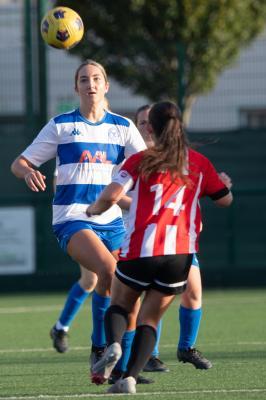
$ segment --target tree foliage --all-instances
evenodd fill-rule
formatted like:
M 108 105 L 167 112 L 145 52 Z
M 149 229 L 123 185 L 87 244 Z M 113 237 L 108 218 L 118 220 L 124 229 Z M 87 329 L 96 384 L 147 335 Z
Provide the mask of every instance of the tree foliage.
M 192 101 L 198 95 L 208 91 L 214 86 L 217 78 L 223 69 L 234 61 L 242 47 L 250 43 L 265 27 L 266 15 L 266 2 L 261 0 L 197 0 L 81 0 L 69 1 L 57 1 L 57 5 L 63 5 L 73 8 L 81 15 L 87 32 L 82 43 L 73 50 L 74 53 L 80 55 L 82 59 L 92 58 L 102 63 L 106 67 L 108 74 L 121 83 L 131 88 L 136 93 L 147 96 L 151 101 L 156 101 L 166 98 L 176 99 L 182 97 L 184 108 L 189 108 Z

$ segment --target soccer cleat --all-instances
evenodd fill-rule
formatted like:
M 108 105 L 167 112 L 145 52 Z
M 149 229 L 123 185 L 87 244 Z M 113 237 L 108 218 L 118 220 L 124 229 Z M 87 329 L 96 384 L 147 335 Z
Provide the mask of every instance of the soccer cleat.
M 53 347 L 60 353 L 65 353 L 68 349 L 68 341 L 67 337 L 68 337 L 67 333 L 63 330 L 59 330 L 55 328 L 55 325 L 50 331 L 50 336 L 53 342 Z
M 122 378 L 123 373 L 122 372 L 117 370 L 113 370 L 108 380 L 108 384 L 112 384 L 112 385 L 116 383 L 120 378 Z M 136 383 L 139 384 L 149 384 L 154 383 L 154 380 L 147 378 L 143 376 L 139 375 L 136 380 Z
M 107 393 L 120 393 L 135 394 L 136 392 L 136 380 L 132 377 L 131 376 L 126 378 L 120 379 L 107 390 Z
M 169 372 L 169 370 L 167 366 L 158 358 L 155 356 L 151 356 L 147 362 L 143 369 L 143 371 L 148 372 Z
M 196 369 L 209 369 L 212 367 L 212 363 L 209 360 L 202 356 L 202 355 L 197 349 L 193 348 L 189 348 L 189 349 L 182 350 L 178 349 L 177 352 L 177 357 L 180 362 L 182 362 L 186 363 L 186 362 L 190 363 L 194 365 Z
M 113 369 L 120 358 L 122 354 L 122 350 L 120 344 L 116 342 L 109 346 L 108 346 L 106 350 L 102 356 L 97 363 L 92 366 L 91 373 L 91 379 L 92 383 L 94 383 L 98 385 L 103 384 L 109 377 L 110 376 Z
M 102 358 L 104 353 L 106 349 L 106 347 L 102 347 L 92 346 L 91 350 L 90 361 L 90 370 L 92 371 L 93 366 Z
M 136 380 L 136 384 L 150 384 L 154 383 L 154 380 L 153 379 L 147 378 L 141 375 L 138 375 L 137 379 Z

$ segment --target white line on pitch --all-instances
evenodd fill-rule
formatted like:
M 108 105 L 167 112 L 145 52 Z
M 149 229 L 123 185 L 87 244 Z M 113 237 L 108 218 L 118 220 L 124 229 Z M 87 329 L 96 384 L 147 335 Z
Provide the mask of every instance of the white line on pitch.
M 30 306 L 31 307 L 26 306 L 22 307 L 12 307 L 0 308 L 0 314 L 11 314 L 30 313 L 37 313 L 44 312 L 57 311 L 61 309 L 62 307 L 62 305 L 53 305 L 49 306 L 38 306 L 34 307 Z
M 194 394 L 217 394 L 222 393 L 226 394 L 235 393 L 266 393 L 266 388 L 262 389 L 229 389 L 197 390 L 177 391 L 173 391 L 165 392 L 167 391 L 159 392 L 144 392 L 136 393 L 133 397 L 140 396 L 138 397 L 149 396 L 162 396 L 162 393 L 164 396 L 168 395 L 172 396 Z M 28 400 L 49 399 L 53 400 L 60 399 L 72 399 L 93 398 L 97 398 L 117 396 L 125 396 L 125 394 L 110 394 L 106 393 L 100 394 L 87 393 L 89 394 L 83 394 L 61 395 L 52 395 L 44 394 L 46 395 L 24 396 L 0 397 L 0 400 Z
M 21 353 L 42 352 L 54 352 L 56 351 L 52 348 L 20 348 L 16 349 L 0 349 L 0 354 L 9 353 Z M 226 345 L 226 346 L 230 345 L 235 346 L 245 346 L 249 345 L 254 346 L 259 345 L 266 346 L 266 341 L 261 341 L 263 342 L 240 342 L 222 343 L 222 345 Z M 71 347 L 70 352 L 76 351 L 81 351 L 90 349 L 90 346 L 74 346 L 76 347 Z M 162 344 L 161 343 L 160 348 L 176 348 L 176 344 Z M 216 346 L 221 345 L 220 341 L 219 343 L 208 343 L 208 346 Z M 201 343 L 202 346 L 205 343 Z

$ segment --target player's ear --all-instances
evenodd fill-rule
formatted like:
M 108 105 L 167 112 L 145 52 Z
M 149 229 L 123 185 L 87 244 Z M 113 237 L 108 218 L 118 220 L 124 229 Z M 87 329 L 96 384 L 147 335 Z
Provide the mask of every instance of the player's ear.
M 109 82 L 106 82 L 105 91 L 105 93 L 108 93 L 109 89 L 109 85 L 110 87 Z

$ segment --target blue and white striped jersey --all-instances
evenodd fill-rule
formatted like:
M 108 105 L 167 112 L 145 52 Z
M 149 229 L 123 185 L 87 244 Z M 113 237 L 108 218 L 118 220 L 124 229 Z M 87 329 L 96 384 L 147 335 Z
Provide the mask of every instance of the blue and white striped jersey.
M 111 182 L 113 170 L 127 158 L 133 154 L 147 148 L 138 130 L 131 120 L 111 112 L 107 110 L 102 120 L 96 123 L 92 123 L 83 117 L 77 108 L 76 110 L 56 116 L 47 123 L 32 143 L 21 155 L 37 167 L 49 160 L 56 157 L 57 165 L 57 180 L 56 191 L 53 203 L 53 225 L 72 220 L 87 220 L 100 224 L 106 224 L 122 215 L 119 206 L 115 205 L 99 216 L 87 217 L 85 211 L 88 205 L 96 200 L 102 190 Z

